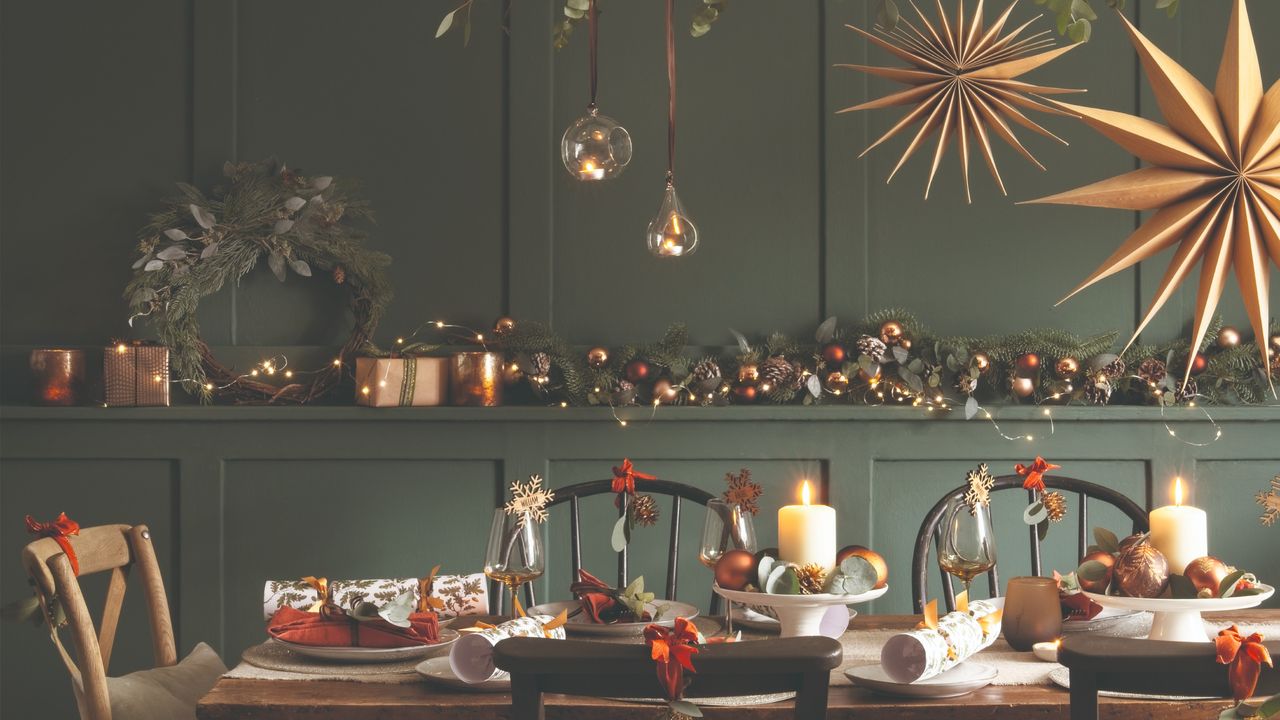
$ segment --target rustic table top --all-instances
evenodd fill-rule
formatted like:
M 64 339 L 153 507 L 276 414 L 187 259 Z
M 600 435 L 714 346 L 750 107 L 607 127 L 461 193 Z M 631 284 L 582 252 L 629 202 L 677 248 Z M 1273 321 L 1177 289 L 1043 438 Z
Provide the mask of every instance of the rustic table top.
M 222 678 L 200 702 L 196 715 L 202 720 L 256 719 L 295 720 L 406 720 L 422 718 L 490 718 L 505 715 L 511 706 L 509 694 L 456 693 L 427 684 L 385 684 L 332 681 L 279 681 Z M 896 720 L 970 720 L 1000 718 L 1023 720 L 1068 719 L 1069 693 L 1055 686 L 1005 686 L 990 686 L 960 699 L 924 700 L 891 698 L 846 685 L 830 688 L 828 718 L 892 718 Z M 1214 717 L 1231 704 L 1229 700 L 1205 701 L 1129 700 L 1101 698 L 1100 717 L 1104 719 L 1149 720 L 1203 720 Z M 639 720 L 654 720 L 657 707 L 583 697 L 547 695 L 547 716 L 553 718 Z M 708 718 L 727 717 L 773 720 L 793 717 L 791 702 L 763 706 L 702 709 Z M 918 616 L 859 616 L 851 623 L 851 629 L 911 628 L 918 620 Z M 1271 623 L 1280 620 L 1280 610 L 1259 610 L 1231 613 L 1231 621 Z

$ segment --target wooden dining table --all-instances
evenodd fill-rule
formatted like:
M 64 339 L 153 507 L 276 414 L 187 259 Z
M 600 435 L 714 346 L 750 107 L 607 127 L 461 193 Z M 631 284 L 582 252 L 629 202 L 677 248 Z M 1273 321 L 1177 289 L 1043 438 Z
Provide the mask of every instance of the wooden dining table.
M 199 720 L 419 720 L 423 718 L 469 720 L 510 716 L 510 694 L 457 692 L 426 683 L 390 684 L 320 680 L 299 681 L 222 678 L 197 706 Z M 1051 685 L 993 685 L 959 698 L 930 700 L 888 697 L 855 687 L 841 685 L 830 688 L 828 719 L 957 720 L 1068 720 L 1069 696 L 1067 690 Z M 1101 698 L 1099 716 L 1108 720 L 1210 720 L 1232 704 L 1229 699 L 1204 701 L 1190 700 L 1119 699 Z M 586 697 L 548 695 L 545 700 L 547 717 L 577 720 L 654 720 L 660 712 L 657 706 Z M 701 708 L 707 718 L 745 718 L 751 720 L 784 720 L 794 716 L 791 701 L 758 706 Z M 850 631 L 913 628 L 920 616 L 893 615 L 859 616 L 851 621 Z M 1236 612 L 1218 619 L 1242 623 L 1280 623 L 1280 609 Z

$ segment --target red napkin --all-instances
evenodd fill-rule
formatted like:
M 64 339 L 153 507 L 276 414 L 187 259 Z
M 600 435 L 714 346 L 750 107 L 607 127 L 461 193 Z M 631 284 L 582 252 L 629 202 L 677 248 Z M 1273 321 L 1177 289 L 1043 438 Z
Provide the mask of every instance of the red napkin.
M 1060 592 L 1060 599 L 1065 621 L 1084 621 L 1091 620 L 1102 611 L 1103 607 L 1083 593 L 1066 594 Z
M 280 640 L 309 646 L 336 647 L 398 648 L 431 644 L 439 641 L 439 624 L 437 615 L 433 612 L 410 614 L 411 627 L 405 628 L 398 627 L 381 619 L 358 621 L 345 616 L 332 615 L 327 619 L 319 613 L 305 612 L 285 605 L 272 617 L 267 629 L 269 636 Z
M 584 570 L 579 569 L 579 581 L 571 586 L 571 591 L 578 599 L 583 609 L 595 624 L 610 624 L 620 622 L 646 622 L 652 619 L 647 611 L 643 618 L 634 618 L 629 608 L 617 601 L 612 595 L 613 588 Z

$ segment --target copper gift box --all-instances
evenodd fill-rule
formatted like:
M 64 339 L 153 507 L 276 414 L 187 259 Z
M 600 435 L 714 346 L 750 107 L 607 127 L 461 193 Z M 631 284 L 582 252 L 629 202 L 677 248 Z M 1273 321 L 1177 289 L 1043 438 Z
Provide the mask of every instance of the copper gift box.
M 131 343 L 121 343 L 104 349 L 104 403 L 108 406 L 170 406 L 169 347 L 137 341 Z
M 356 362 L 356 401 L 358 405 L 377 407 L 416 406 L 431 406 L 444 405 L 447 399 L 449 374 L 448 358 L 438 357 L 405 357 L 387 358 L 357 357 Z

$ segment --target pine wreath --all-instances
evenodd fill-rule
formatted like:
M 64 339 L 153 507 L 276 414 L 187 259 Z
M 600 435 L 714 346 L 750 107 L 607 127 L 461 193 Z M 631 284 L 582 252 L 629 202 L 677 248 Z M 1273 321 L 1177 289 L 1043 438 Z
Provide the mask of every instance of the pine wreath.
M 364 247 L 365 234 L 349 221 L 370 217 L 367 205 L 329 176 L 306 177 L 273 159 L 260 162 L 224 164 L 227 185 L 215 188 L 209 196 L 189 184 L 178 183 L 178 192 L 141 232 L 133 277 L 124 292 L 135 316 L 146 316 L 161 342 L 170 348 L 172 368 L 187 390 L 198 394 L 204 403 L 222 397 L 240 403 L 306 403 L 322 398 L 342 381 L 343 367 L 370 338 L 393 293 L 384 272 L 390 256 Z M 314 267 L 325 272 L 318 276 L 349 288 L 354 322 L 351 335 L 337 355 L 339 362 L 282 385 L 265 382 L 219 363 L 201 337 L 197 317 L 198 301 L 250 272 L 262 257 L 281 283 L 291 274 L 310 279 Z

